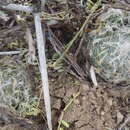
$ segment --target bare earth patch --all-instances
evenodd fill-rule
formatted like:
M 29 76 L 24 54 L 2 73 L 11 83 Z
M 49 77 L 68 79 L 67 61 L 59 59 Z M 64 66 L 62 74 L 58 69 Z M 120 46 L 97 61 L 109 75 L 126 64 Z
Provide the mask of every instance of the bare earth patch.
M 60 126 L 66 130 L 115 130 L 119 128 L 129 114 L 129 102 L 128 104 L 130 90 L 127 88 L 119 89 L 113 88 L 107 85 L 101 85 L 97 88 L 91 87 L 93 86 L 88 83 L 80 83 L 75 79 L 65 74 L 60 74 L 57 79 L 54 80 L 54 79 L 50 82 L 52 99 L 52 106 L 53 120 L 55 126 L 56 126 L 55 130 L 56 129 L 58 124 L 57 119 L 59 119 L 61 113 L 65 107 L 70 101 L 73 97 L 77 93 L 79 92 L 80 94 L 71 104 L 64 113 L 63 120 L 69 124 L 69 128 L 65 128 L 62 123 Z

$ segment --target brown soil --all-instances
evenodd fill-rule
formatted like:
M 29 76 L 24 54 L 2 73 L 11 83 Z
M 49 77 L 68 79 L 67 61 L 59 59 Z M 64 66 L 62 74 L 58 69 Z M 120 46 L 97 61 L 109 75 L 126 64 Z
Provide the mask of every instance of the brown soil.
M 124 130 L 120 129 L 124 122 L 124 129 L 126 130 L 130 130 L 130 128 L 127 121 L 125 124 L 126 119 L 130 119 L 129 115 L 130 113 L 130 105 L 129 101 L 130 97 L 130 88 L 128 87 L 113 86 L 106 83 L 99 83 L 99 87 L 95 87 L 89 82 L 80 82 L 75 78 L 63 72 L 54 74 L 53 72 L 49 72 L 50 84 L 50 89 L 52 104 L 52 114 L 54 130 L 57 130 L 58 125 L 58 121 L 63 120 L 69 124 L 68 129 L 62 122 L 60 130 Z M 75 18 L 71 19 L 66 19 L 57 23 L 57 25 L 53 25 L 48 28 L 43 28 L 49 33 L 46 33 L 48 37 L 46 47 L 48 50 L 47 59 L 52 59 L 54 49 L 62 54 L 66 45 L 74 36 L 78 31 L 86 18 L 90 13 L 90 11 L 85 11 L 85 8 L 80 8 L 78 4 L 80 0 L 68 0 L 67 4 L 63 5 L 56 2 L 51 1 L 50 5 L 48 0 L 47 8 L 48 12 L 58 12 L 66 10 L 66 6 L 68 9 L 69 15 Z M 6 22 L 1 20 L 0 27 L 0 51 L 16 50 L 20 48 L 28 48 L 27 44 L 24 37 L 26 32 L 24 25 L 18 22 L 14 15 L 14 13 L 10 13 L 7 11 L 9 13 L 10 21 Z M 33 125 L 25 119 L 20 119 L 13 114 L 8 114 L 8 110 L 0 111 L 0 130 L 40 130 L 40 128 L 45 129 L 43 127 L 35 126 Z M 85 57 L 79 55 L 77 56 L 79 60 L 80 65 L 75 62 L 75 57 L 73 57 L 73 53 L 68 54 L 66 60 L 72 70 L 75 70 L 77 75 L 81 77 L 80 79 L 86 79 L 88 70 L 86 70 L 88 61 L 86 61 L 87 57 L 86 49 L 82 52 L 82 48 L 79 44 L 81 39 L 77 39 L 77 45 L 69 52 L 76 52 L 77 48 L 80 50 L 76 53 L 85 53 Z M 26 21 L 30 28 L 33 35 L 34 33 L 34 25 L 32 16 L 26 16 Z M 34 85 L 39 89 L 38 84 L 40 87 L 40 77 L 35 77 L 35 73 L 39 74 L 39 70 L 38 70 L 32 74 L 32 78 L 36 78 L 38 85 Z M 84 69 L 86 73 L 84 73 L 80 66 L 84 62 L 85 59 L 85 69 Z M 93 30 L 90 25 L 86 30 L 87 33 Z M 126 9 L 130 10 L 127 6 L 128 1 L 126 0 L 127 4 L 122 4 Z M 74 98 L 77 93 L 79 94 L 74 100 Z M 66 110 L 64 110 L 68 104 L 70 103 Z M 98 14 L 94 13 L 94 18 Z M 118 0 L 114 5 L 118 4 Z M 49 35 L 52 33 L 53 31 L 53 35 Z M 63 117 L 61 120 L 61 114 Z M 45 22 L 43 18 L 43 23 Z M 34 35 L 34 40 L 36 36 Z M 35 71 L 34 69 L 30 70 Z M 53 45 L 53 49 L 51 49 Z M 51 52 L 49 52 L 49 48 Z M 17 43 L 14 45 L 12 44 Z
M 119 89 L 118 85 L 118 89 L 110 87 L 111 86 L 105 85 L 101 85 L 96 88 L 91 85 L 88 83 L 82 83 L 73 78 L 68 75 L 64 74 L 60 74 L 56 80 L 52 79 L 50 84 L 51 88 L 52 101 L 53 117 L 53 122 L 55 126 L 55 130 L 57 129 L 57 121 L 60 117 L 61 113 L 65 107 L 75 95 L 79 92 L 80 94 L 71 104 L 67 109 L 64 114 L 63 119 L 64 121 L 69 123 L 69 128 L 65 128 L 62 123 L 61 127 L 65 129 L 66 130 L 115 130 L 121 126 L 121 125 L 128 116 L 129 112 L 129 102 L 128 104 L 130 90 L 127 88 Z
M 64 130 L 122 130 L 124 129 L 119 129 L 125 121 L 129 117 L 130 111 L 129 107 L 130 107 L 129 101 L 130 93 L 130 88 L 126 87 L 122 88 L 119 86 L 112 87 L 112 85 L 103 84 L 98 86 L 97 88 L 92 85 L 88 82 L 84 83 L 80 82 L 76 79 L 70 75 L 62 72 L 57 74 L 59 75 L 53 78 L 52 77 L 56 75 L 54 73 L 50 80 L 50 85 L 52 104 L 52 111 L 53 125 L 54 129 L 52 130 L 57 130 L 58 125 L 58 121 L 60 121 L 62 113 L 63 115 L 62 121 L 63 120 L 69 124 L 68 128 L 62 124 L 61 123 L 61 128 L 64 128 Z M 16 115 L 8 110 L 0 108 L 0 130 L 48 130 L 42 126 L 47 127 L 42 122 L 43 126 L 36 124 L 29 120 L 22 118 L 17 117 Z M 124 125 L 125 130 L 129 130 L 128 122 Z M 69 104 L 70 103 L 70 104 L 64 112 L 64 108 Z M 75 95 L 78 94 L 79 92 L 79 95 L 74 99 Z

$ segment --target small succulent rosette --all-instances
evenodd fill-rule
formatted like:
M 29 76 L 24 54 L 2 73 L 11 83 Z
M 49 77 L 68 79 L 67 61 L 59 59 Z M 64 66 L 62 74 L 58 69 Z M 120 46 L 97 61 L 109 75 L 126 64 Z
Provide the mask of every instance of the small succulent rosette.
M 89 41 L 90 57 L 92 61 L 93 66 L 95 67 L 97 72 L 101 77 L 110 82 L 115 83 L 122 83 L 120 82 L 130 83 L 130 13 L 122 10 L 118 9 L 109 8 L 107 12 L 104 13 L 99 16 L 98 21 L 100 23 L 100 27 L 99 27 L 97 32 L 95 33 L 91 33 L 89 37 Z
M 25 67 L 22 62 L 18 61 L 14 61 L 16 60 L 8 57 L 1 59 L 0 60 L 0 106 L 2 107 L 9 108 L 16 111 L 20 116 L 35 115 L 37 115 L 40 111 L 38 108 L 38 97 L 35 95 L 34 94 L 32 87 L 33 82 L 30 81 L 31 77 L 30 78 Z

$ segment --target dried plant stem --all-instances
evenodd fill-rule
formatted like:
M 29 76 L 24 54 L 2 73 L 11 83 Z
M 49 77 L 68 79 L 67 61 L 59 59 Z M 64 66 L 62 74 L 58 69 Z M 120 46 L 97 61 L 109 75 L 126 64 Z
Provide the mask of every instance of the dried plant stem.
M 0 55 L 13 55 L 20 54 L 20 51 L 9 51 L 5 52 L 0 52 Z
M 49 91 L 48 75 L 47 70 L 46 60 L 45 53 L 45 34 L 43 35 L 42 29 L 41 25 L 40 14 L 36 13 L 35 15 L 34 13 L 34 17 L 36 32 L 37 42 L 38 52 L 40 65 L 40 69 L 42 81 L 42 85 L 44 96 L 45 107 L 47 116 L 47 121 L 49 129 L 50 130 L 52 130 L 51 114 L 50 98 Z
M 30 64 L 34 64 L 36 60 L 36 55 L 35 42 L 34 42 L 32 34 L 30 28 L 29 29 L 28 25 L 26 25 L 26 40 L 28 44 L 28 63 Z
M 0 8 L 1 7 L 4 9 L 13 10 L 18 11 L 22 11 L 30 13 L 34 12 L 33 11 L 33 7 L 29 6 L 26 6 L 18 4 L 7 4 L 9 5 L 4 6 L 6 5 L 2 6 L 0 4 Z
M 60 128 L 64 115 L 65 112 L 68 108 L 73 102 L 80 94 L 80 92 L 78 92 L 69 102 L 65 107 L 61 113 L 59 123 L 57 130 L 60 130 Z
M 95 87 L 99 86 L 98 85 L 95 72 L 93 65 L 92 67 L 91 65 L 90 69 L 90 73 L 91 79 Z
M 130 116 L 129 116 L 120 127 L 118 130 L 122 130 L 125 126 L 130 120 Z
M 97 1 L 99 2 L 96 2 L 94 6 L 92 7 L 91 12 L 89 15 L 89 17 L 88 15 L 85 21 L 80 29 L 73 38 L 68 44 L 67 48 L 66 49 L 62 54 L 56 61 L 54 64 L 55 67 L 56 65 L 56 64 L 60 62 L 65 56 L 66 54 L 69 50 L 78 37 L 82 35 L 84 31 L 84 29 L 88 23 L 93 14 L 99 6 L 101 2 L 101 0 Z

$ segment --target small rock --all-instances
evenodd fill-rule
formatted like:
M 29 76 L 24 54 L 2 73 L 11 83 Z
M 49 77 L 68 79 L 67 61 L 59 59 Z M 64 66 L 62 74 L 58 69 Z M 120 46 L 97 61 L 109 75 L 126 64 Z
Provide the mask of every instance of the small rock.
M 117 111 L 117 124 L 121 123 L 124 117 L 121 113 L 122 112 Z
M 53 103 L 54 101 L 53 108 L 59 110 L 60 110 L 61 106 L 61 99 L 55 99 L 57 100 L 54 99 Z

